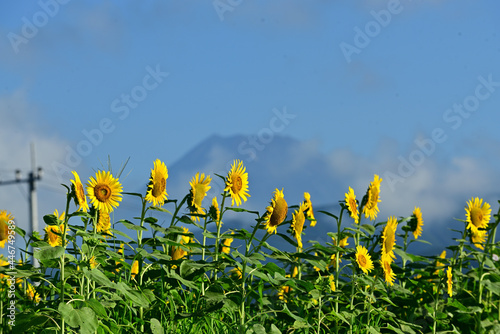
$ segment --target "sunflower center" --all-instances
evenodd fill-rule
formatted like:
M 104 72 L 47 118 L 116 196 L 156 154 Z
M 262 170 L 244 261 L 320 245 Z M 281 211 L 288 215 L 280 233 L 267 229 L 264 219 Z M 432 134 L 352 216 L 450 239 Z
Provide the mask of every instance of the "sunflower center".
M 98 184 L 95 186 L 94 193 L 94 194 L 98 201 L 105 203 L 111 196 L 112 192 L 110 187 L 106 184 Z
M 166 189 L 166 180 L 165 178 L 160 176 L 161 177 L 156 177 L 154 182 L 153 185 L 152 193 L 153 197 L 160 197 Z
M 243 183 L 242 178 L 238 175 L 234 176 L 233 175 L 232 182 L 233 180 L 232 184 L 231 189 L 234 194 L 238 194 L 242 188 L 243 187 Z
M 279 197 L 276 201 L 274 209 L 269 221 L 269 225 L 272 226 L 276 226 L 280 224 L 286 217 L 288 209 L 288 207 L 286 202 L 283 197 Z
M 358 257 L 358 261 L 361 267 L 365 267 L 367 264 L 367 260 L 365 256 L 363 255 L 359 255 Z
M 483 213 L 481 209 L 479 208 L 473 208 L 470 213 L 471 220 L 473 224 L 477 227 L 479 227 L 482 225 L 483 217 Z

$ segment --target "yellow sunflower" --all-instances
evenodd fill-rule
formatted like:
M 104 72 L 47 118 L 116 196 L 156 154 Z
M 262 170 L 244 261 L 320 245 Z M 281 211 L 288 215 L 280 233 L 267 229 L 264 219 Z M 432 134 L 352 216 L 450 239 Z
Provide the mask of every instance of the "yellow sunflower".
M 246 169 L 243 165 L 243 162 L 239 160 L 235 160 L 233 163 L 226 179 L 226 187 L 223 191 L 229 191 L 232 201 L 232 205 L 233 207 L 236 201 L 236 206 L 240 206 L 242 201 L 247 202 L 247 197 L 251 197 L 248 193 L 248 173 L 245 173 Z
M 413 212 L 412 215 L 411 224 L 413 232 L 414 239 L 418 239 L 418 237 L 422 235 L 422 230 L 423 222 L 421 210 L 419 207 L 415 207 Z
M 303 226 L 305 221 L 305 218 L 304 211 L 307 210 L 307 206 L 305 202 L 302 202 L 297 210 L 293 213 L 292 218 L 292 222 L 291 227 L 298 244 L 298 246 L 301 250 L 303 248 L 302 237 Z
M 34 303 L 38 303 L 41 301 L 41 297 L 40 296 L 36 291 L 32 284 L 28 282 L 27 281 L 26 292 L 26 296 L 27 296 L 29 300 L 36 302 Z
M 177 246 L 172 246 L 171 251 L 171 256 L 173 261 L 178 260 L 183 258 L 189 253 L 185 250 L 180 246 L 176 247 Z M 188 244 L 192 241 L 192 240 L 191 236 L 187 235 L 180 235 L 180 238 L 179 243 L 183 245 Z M 188 234 L 189 234 L 189 232 L 188 228 L 184 227 L 183 228 L 183 233 Z
M 347 242 L 348 238 L 347 236 L 340 240 L 340 241 L 338 244 L 338 246 L 342 248 L 345 248 L 350 244 Z M 330 258 L 330 261 L 329 266 L 332 265 L 335 267 L 336 267 L 336 254 L 332 254 Z M 332 241 L 334 245 L 337 245 L 337 242 L 335 238 L 333 237 L 332 236 Z M 342 262 L 340 258 L 342 257 L 342 253 L 339 253 L 339 263 Z
M 453 287 L 452 275 L 452 271 L 451 267 L 448 266 L 447 271 L 447 289 L 449 297 L 452 297 L 453 293 L 452 287 Z
M 350 215 L 354 220 L 357 225 L 359 222 L 359 213 L 358 211 L 356 197 L 352 188 L 350 186 L 349 188 L 349 192 L 345 194 L 345 201 L 347 205 Z
M 131 267 L 131 278 L 134 279 L 135 279 L 135 277 L 139 272 L 139 264 L 138 260 L 134 260 L 134 261 Z
M 73 174 L 75 179 L 74 180 L 70 180 L 72 184 L 72 188 L 74 192 L 75 198 L 75 202 L 77 203 L 78 207 L 78 211 L 83 210 L 81 211 L 87 212 L 89 209 L 86 196 L 84 190 L 84 189 L 79 176 L 76 171 L 72 171 Z
M 473 233 L 478 231 L 478 229 L 486 229 L 490 220 L 491 214 L 491 209 L 489 203 L 485 202 L 483 205 L 483 200 L 476 197 L 467 202 L 468 207 L 466 209 L 465 207 L 468 226 L 466 227 L 472 231 Z
M 110 219 L 110 215 L 109 213 L 102 210 L 99 210 L 98 222 L 96 226 L 96 231 L 99 233 L 104 233 L 110 235 L 112 235 L 110 231 L 111 225 Z
M 305 214 L 306 212 L 306 218 L 311 222 L 310 226 L 313 227 L 315 226 L 317 221 L 315 219 L 313 208 L 310 195 L 308 192 L 304 192 L 304 201 L 306 205 L 306 209 Z
M 395 241 L 395 235 L 398 223 L 396 217 L 390 216 L 388 220 L 383 232 L 382 237 L 382 253 L 381 258 L 387 258 L 388 261 L 392 261 L 392 259 L 395 259 L 394 251 Z
M 54 247 L 58 246 L 62 246 L 62 236 L 64 229 L 64 223 L 63 223 L 59 225 L 50 225 L 46 226 L 44 230 L 45 232 L 45 239 L 49 244 L 50 246 Z M 58 220 L 63 221 L 65 217 L 65 212 L 63 212 L 60 216 L 59 214 L 57 209 L 56 209 L 53 214 L 57 217 Z
M 385 281 L 388 285 L 392 286 L 394 285 L 395 275 L 391 267 L 392 260 L 388 257 L 381 257 L 383 258 L 379 261 L 383 269 L 384 273 Z
M 222 245 L 222 252 L 226 254 L 229 254 L 230 250 L 230 246 L 233 241 L 233 238 L 225 238 Z M 234 232 L 230 233 L 233 234 L 234 234 Z
M 335 284 L 335 280 L 333 274 L 329 275 L 329 282 L 330 290 L 331 292 L 335 292 L 336 290 Z
M 370 255 L 367 250 L 364 246 L 358 245 L 356 248 L 356 253 L 355 255 L 356 261 L 361 270 L 366 274 L 368 274 L 371 270 L 375 269 L 374 268 L 373 262 Z
M 270 204 L 267 208 L 267 213 L 264 219 L 265 223 L 264 224 L 269 234 L 276 233 L 276 229 L 278 225 L 282 223 L 285 219 L 288 211 L 288 207 L 287 203 L 284 198 L 283 189 L 281 191 L 275 188 L 274 196 Z
M 211 177 L 209 175 L 205 177 L 205 173 L 197 173 L 195 177 L 194 176 L 190 183 L 191 189 L 192 201 L 190 204 L 191 209 L 191 213 L 198 214 L 204 214 L 205 210 L 202 207 L 202 201 L 207 194 L 207 192 L 212 188 L 209 185 L 211 181 Z M 192 221 L 199 221 L 199 216 L 192 216 Z
M 371 182 L 366 195 L 367 201 L 363 208 L 363 213 L 365 214 L 365 218 L 370 217 L 370 220 L 375 220 L 379 211 L 378 204 L 381 201 L 379 197 L 380 191 L 380 184 L 382 180 L 378 175 L 374 175 L 374 181 Z
M 484 250 L 484 244 L 486 240 L 487 236 L 487 231 L 478 230 L 477 232 L 472 232 L 471 235 L 471 239 L 473 244 L 478 248 L 482 250 Z
M 165 163 L 157 159 L 154 162 L 154 167 L 151 171 L 150 181 L 148 187 L 145 199 L 149 202 L 153 204 L 153 206 L 162 206 L 168 195 L 166 191 L 166 183 L 168 176 L 168 171 Z
M 213 197 L 212 201 L 212 205 L 210 206 L 209 213 L 212 218 L 216 223 L 217 227 L 222 223 L 220 220 L 220 212 L 218 203 L 216 197 Z
M 96 268 L 99 264 L 96 260 L 95 256 L 93 256 L 89 259 L 89 263 L 90 269 L 92 269 Z
M 122 186 L 118 180 L 119 179 L 114 178 L 110 172 L 98 171 L 96 174 L 96 178 L 90 177 L 89 183 L 87 183 L 87 193 L 92 204 L 97 210 L 101 210 L 108 213 L 114 210 L 112 209 L 118 206 L 120 201 L 122 201 Z
M 437 270 L 433 273 L 436 274 L 440 273 L 444 264 L 438 260 L 436 260 L 436 264 Z M 438 259 L 445 259 L 446 257 L 446 250 L 443 250 L 441 254 L 439 255 Z
M 9 226 L 8 222 L 14 219 L 14 216 L 9 213 L 8 214 L 6 210 L 2 210 L 1 212 L 0 210 L 0 247 L 3 248 L 5 247 L 5 243 L 7 242 L 9 234 Z

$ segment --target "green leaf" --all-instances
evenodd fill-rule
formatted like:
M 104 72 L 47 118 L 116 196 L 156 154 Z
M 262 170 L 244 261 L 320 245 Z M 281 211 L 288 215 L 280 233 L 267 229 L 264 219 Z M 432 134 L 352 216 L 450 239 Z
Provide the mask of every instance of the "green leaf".
M 123 193 L 124 195 L 128 195 L 140 197 L 142 200 L 142 194 L 138 193 L 124 192 Z
M 255 334 L 267 334 L 265 328 L 260 324 L 254 324 L 252 328 Z
M 161 324 L 156 318 L 152 318 L 150 322 L 150 324 L 151 330 L 153 334 L 164 334 L 164 329 Z
M 136 225 L 131 222 L 127 220 L 120 220 L 116 223 L 120 223 L 122 224 L 128 229 L 140 231 L 148 231 L 147 228 L 137 225 Z
M 371 235 L 373 235 L 374 234 L 376 230 L 374 226 L 372 225 L 366 224 L 362 224 L 361 227 L 363 229 L 369 233 Z
M 101 271 L 96 268 L 93 269 L 89 271 L 87 268 L 83 268 L 83 272 L 86 277 L 93 281 L 94 281 L 100 285 L 112 288 L 116 288 L 116 284 L 110 281 L 108 277 Z
M 93 298 L 90 299 L 86 301 L 86 302 L 89 307 L 100 317 L 103 318 L 107 318 L 107 314 L 105 309 L 101 302 Z
M 53 214 L 49 214 L 44 216 L 43 219 L 46 224 L 50 226 L 51 225 L 60 225 L 58 218 Z
M 149 302 L 140 292 L 136 290 L 132 290 L 126 283 L 122 282 L 120 282 L 116 284 L 116 286 L 117 290 L 123 294 L 125 298 L 129 300 L 134 304 L 139 307 L 149 308 Z
M 337 216 L 326 211 L 319 210 L 318 212 L 319 212 L 334 218 L 338 221 L 338 217 Z
M 268 333 L 271 334 L 281 334 L 281 331 L 273 324 L 271 324 L 271 327 Z
M 57 258 L 59 258 L 63 255 L 65 251 L 64 247 L 60 246 L 53 247 L 51 246 L 41 247 L 40 249 L 35 251 L 34 256 L 37 259 L 41 261 L 49 260 Z
M 155 206 L 151 206 L 150 208 L 149 206 L 149 209 L 161 212 L 163 212 L 171 214 L 170 211 L 167 210 L 163 208 Z

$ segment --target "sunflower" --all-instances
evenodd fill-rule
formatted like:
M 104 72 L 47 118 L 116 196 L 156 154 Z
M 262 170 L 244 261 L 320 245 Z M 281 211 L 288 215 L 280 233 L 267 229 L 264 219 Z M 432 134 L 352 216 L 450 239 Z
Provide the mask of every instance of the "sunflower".
M 312 203 L 310 198 L 310 194 L 308 192 L 304 192 L 304 201 L 306 205 L 306 218 L 311 222 L 310 226 L 313 227 L 315 226 L 317 221 L 315 220 Z
M 50 225 L 46 226 L 44 230 L 45 232 L 45 239 L 49 244 L 50 246 L 54 247 L 58 246 L 62 246 L 62 236 L 64 229 L 64 222 L 63 224 L 57 225 Z M 65 215 L 64 211 L 60 216 L 59 214 L 57 209 L 56 209 L 53 214 L 57 217 L 57 219 L 61 221 L 64 220 Z
M 41 301 L 41 297 L 40 296 L 36 291 L 32 284 L 28 282 L 27 281 L 26 290 L 26 296 L 27 296 L 29 300 L 36 302 L 34 303 L 38 303 Z
M 452 289 L 453 285 L 452 276 L 452 271 L 451 267 L 448 266 L 447 271 L 447 289 L 449 297 L 452 297 L 453 293 Z
M 490 220 L 491 214 L 491 210 L 490 205 L 485 201 L 483 205 L 483 200 L 476 197 L 467 202 L 468 207 L 466 209 L 465 207 L 468 226 L 466 227 L 474 233 L 478 231 L 478 229 L 486 229 Z
M 122 266 L 123 262 L 122 258 L 117 261 L 115 261 L 115 268 L 114 272 L 118 274 L 120 271 L 120 267 Z M 122 243 L 121 242 L 120 247 L 117 252 L 117 253 L 123 257 L 124 253 L 124 244 Z
M 342 248 L 345 248 L 350 244 L 346 241 L 348 240 L 348 236 L 344 237 L 346 238 L 341 239 L 339 243 L 338 242 L 338 246 Z M 336 254 L 332 254 L 330 258 L 330 261 L 329 266 L 332 265 L 335 267 L 336 267 Z M 334 245 L 337 245 L 336 239 L 333 237 L 332 236 L 332 241 Z M 341 261 L 340 257 L 342 256 L 342 253 L 339 253 L 339 264 Z
M 395 234 L 397 227 L 397 219 L 391 215 L 388 220 L 383 232 L 382 239 L 382 256 L 381 254 L 382 259 L 387 258 L 387 260 L 392 262 L 392 259 L 395 259 L 394 251 L 395 241 Z
M 116 178 L 114 178 L 110 172 L 98 171 L 96 174 L 96 178 L 90 177 L 89 183 L 87 183 L 87 191 L 90 201 L 97 210 L 101 210 L 105 212 L 109 212 L 113 211 L 113 208 L 118 206 L 120 201 L 122 200 L 122 186 Z
M 305 221 L 305 217 L 304 212 L 307 208 L 306 202 L 302 202 L 297 210 L 293 213 L 292 218 L 292 222 L 291 227 L 298 244 L 298 248 L 303 248 L 302 240 L 302 236 L 303 226 Z
M 278 225 L 282 223 L 285 219 L 288 211 L 288 207 L 287 203 L 284 198 L 283 189 L 281 191 L 275 188 L 274 196 L 270 204 L 267 208 L 267 214 L 264 219 L 265 223 L 264 224 L 269 234 L 276 233 L 276 229 Z
M 175 261 L 183 258 L 189 253 L 185 250 L 180 246 L 176 247 L 177 246 L 172 246 L 171 251 L 171 259 Z M 192 240 L 191 236 L 187 235 L 180 235 L 180 238 L 179 243 L 183 245 L 190 243 Z M 189 228 L 183 227 L 183 232 L 184 234 L 188 234 L 190 233 L 188 229 Z
M 382 257 L 380 261 L 380 263 L 383 269 L 384 273 L 385 281 L 388 285 L 392 286 L 394 285 L 395 275 L 391 267 L 392 260 L 388 257 Z
M 230 250 L 230 246 L 233 241 L 233 238 L 225 238 L 223 242 L 222 249 L 222 253 L 229 254 Z M 234 232 L 230 233 L 233 234 L 234 234 Z
M 209 185 L 211 181 L 211 177 L 209 175 L 205 177 L 204 173 L 201 174 L 197 173 L 195 177 L 194 176 L 190 183 L 191 189 L 192 202 L 188 204 L 190 204 L 191 209 L 191 213 L 198 214 L 204 214 L 205 210 L 202 207 L 202 201 L 207 194 L 208 190 L 211 188 Z M 199 221 L 199 216 L 192 216 L 192 221 Z
M 226 179 L 226 187 L 223 191 L 229 191 L 232 201 L 232 205 L 233 207 L 236 201 L 236 206 L 240 206 L 242 201 L 247 202 L 247 197 L 251 197 L 248 193 L 248 173 L 245 172 L 246 168 L 243 166 L 243 162 L 239 160 L 234 160 L 229 173 Z
M 72 184 L 72 189 L 74 193 L 75 202 L 78 206 L 78 211 L 83 210 L 81 211 L 87 212 L 89 209 L 86 196 L 84 190 L 84 189 L 79 176 L 76 171 L 72 171 L 72 172 L 74 176 L 75 180 L 70 180 Z
M 109 213 L 102 210 L 99 210 L 98 221 L 96 227 L 96 231 L 100 233 L 103 233 L 108 235 L 112 235 L 110 231 L 111 226 L 110 219 L 110 215 Z
M 374 181 L 370 183 L 370 185 L 365 196 L 367 201 L 363 207 L 363 213 L 365 214 L 365 218 L 370 217 L 370 220 L 375 220 L 376 217 L 379 211 L 378 204 L 381 201 L 379 197 L 380 189 L 380 184 L 382 180 L 379 176 L 375 174 L 374 177 Z
M 131 278 L 134 279 L 135 279 L 135 277 L 139 272 L 139 264 L 138 260 L 134 260 L 134 261 L 131 267 Z
M 438 260 L 436 260 L 436 264 L 437 270 L 433 273 L 436 274 L 440 273 L 444 264 Z M 439 255 L 438 259 L 445 259 L 446 257 L 446 250 L 443 250 L 441 254 Z
M 13 216 L 5 210 L 1 210 L 3 211 L 0 211 L 0 247 L 3 248 L 5 247 L 5 243 L 7 242 L 9 234 L 9 221 L 13 220 L 15 216 Z
M 212 204 L 209 209 L 209 214 L 211 217 L 216 223 L 217 227 L 222 223 L 220 220 L 220 212 L 218 204 L 217 199 L 216 197 L 213 197 L 212 202 Z
M 331 292 L 335 292 L 336 290 L 335 284 L 335 280 L 333 275 L 332 273 L 329 277 L 329 282 L 330 290 Z
M 422 235 L 422 230 L 423 222 L 421 210 L 419 207 L 415 207 L 410 222 L 412 229 L 414 238 L 418 240 L 418 237 Z
M 98 262 L 96 260 L 95 256 L 93 256 L 89 259 L 89 263 L 90 269 L 93 269 L 97 267 L 98 266 Z
M 356 247 L 356 251 L 355 258 L 356 256 L 356 261 L 362 271 L 366 274 L 368 274 L 374 267 L 371 257 L 367 250 L 364 246 L 359 245 Z
M 168 177 L 168 171 L 165 163 L 157 159 L 154 162 L 154 167 L 151 171 L 150 181 L 148 187 L 145 199 L 149 202 L 156 206 L 162 206 L 168 195 L 166 191 L 166 181 Z
M 241 269 L 237 267 L 235 267 L 229 271 L 230 276 L 234 279 L 242 279 L 243 275 Z
M 486 240 L 487 236 L 487 231 L 478 230 L 477 232 L 472 232 L 471 235 L 471 239 L 473 244 L 478 248 L 482 250 L 484 250 L 484 246 L 483 246 Z
M 352 188 L 350 186 L 349 188 L 349 192 L 345 194 L 345 201 L 347 205 L 350 215 L 354 220 L 357 225 L 359 222 L 359 213 L 358 211 L 356 197 Z

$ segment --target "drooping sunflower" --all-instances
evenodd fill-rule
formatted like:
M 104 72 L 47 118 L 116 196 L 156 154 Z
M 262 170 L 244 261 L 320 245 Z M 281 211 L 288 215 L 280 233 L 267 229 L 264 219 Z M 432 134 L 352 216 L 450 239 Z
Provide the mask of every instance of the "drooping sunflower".
M 62 246 L 62 236 L 64 229 L 64 223 L 63 223 L 59 225 L 47 225 L 44 230 L 45 232 L 45 239 L 49 244 L 50 246 L 54 247 L 58 246 Z M 65 217 L 65 212 L 63 212 L 60 216 L 59 214 L 57 209 L 56 209 L 53 214 L 59 219 L 57 220 L 63 221 Z
M 379 176 L 375 174 L 374 179 L 370 184 L 366 194 L 366 202 L 363 208 L 363 213 L 365 214 L 365 218 L 369 217 L 371 220 L 375 220 L 379 211 L 378 204 L 381 201 L 379 196 L 380 192 L 380 185 L 382 180 Z
M 310 195 L 308 192 L 304 192 L 304 201 L 306 205 L 306 209 L 308 209 L 305 211 L 307 219 L 311 221 L 310 226 L 313 227 L 315 226 L 317 221 L 316 220 L 314 214 L 313 208 Z
M 171 251 L 171 257 L 173 261 L 178 260 L 184 258 L 188 253 L 188 251 L 187 251 L 180 246 L 172 246 Z M 188 244 L 190 243 L 192 239 L 190 235 L 178 235 L 180 236 L 179 241 L 179 243 L 183 245 Z M 188 234 L 190 233 L 188 229 L 189 228 L 183 227 L 183 232 L 184 234 Z
M 87 193 L 92 204 L 97 210 L 101 210 L 108 213 L 114 210 L 112 209 L 118 206 L 120 201 L 122 201 L 122 186 L 120 183 L 110 172 L 97 171 L 95 179 L 91 176 L 87 185 Z
M 382 257 L 380 261 L 380 263 L 383 269 L 384 273 L 385 281 L 387 285 L 394 286 L 395 274 L 392 269 L 391 265 L 392 261 L 389 257 Z
M 89 263 L 90 269 L 92 269 L 96 268 L 99 264 L 96 260 L 95 256 L 93 256 L 89 259 Z
M 338 244 L 338 246 L 342 248 L 346 248 L 349 244 L 347 241 L 348 240 L 348 236 L 347 236 L 340 240 L 340 241 Z M 336 254 L 332 254 L 330 258 L 330 261 L 329 266 L 332 265 L 335 267 L 336 267 Z M 332 241 L 334 245 L 337 245 L 337 242 L 335 238 L 333 237 L 332 236 Z M 339 253 L 339 263 L 342 262 L 340 258 L 342 257 L 342 253 Z
M 168 195 L 166 189 L 166 182 L 168 178 L 168 171 L 165 163 L 157 159 L 154 162 L 154 166 L 152 170 L 145 199 L 149 202 L 154 206 L 162 206 Z
M 387 261 L 392 261 L 395 257 L 394 253 L 395 239 L 395 235 L 398 222 L 394 216 L 389 217 L 386 225 L 383 231 L 382 238 L 382 254 L 381 256 L 383 259 L 387 257 Z
M 453 290 L 452 271 L 451 267 L 448 266 L 447 271 L 447 289 L 449 297 L 452 297 L 453 293 Z
M 356 248 L 356 253 L 355 255 L 356 261 L 361 270 L 366 274 L 368 274 L 374 267 L 373 262 L 370 255 L 365 247 L 359 244 Z
M 247 202 L 247 197 L 251 197 L 248 193 L 248 173 L 246 173 L 246 167 L 243 166 L 243 162 L 239 160 L 234 160 L 230 170 L 226 178 L 226 187 L 223 191 L 228 191 L 231 197 L 233 207 L 236 201 L 236 206 L 240 206 L 242 201 Z
M 359 222 L 359 214 L 357 204 L 356 197 L 352 188 L 350 187 L 349 186 L 349 191 L 345 195 L 345 201 L 349 211 L 350 215 L 354 220 L 357 225 Z
M 213 197 L 212 202 L 212 204 L 209 209 L 209 213 L 211 217 L 216 223 L 217 227 L 218 225 L 223 223 L 220 220 L 220 212 L 218 203 L 216 197 Z
M 276 233 L 276 229 L 278 225 L 282 223 L 285 219 L 287 215 L 288 210 L 288 206 L 286 201 L 284 198 L 283 189 L 281 190 L 275 189 L 273 198 L 270 205 L 267 208 L 267 213 L 264 219 L 265 223 L 264 224 L 269 234 Z
M 306 203 L 302 202 L 297 210 L 293 213 L 292 218 L 292 222 L 291 226 L 295 239 L 297 240 L 298 246 L 301 250 L 303 248 L 302 237 L 302 233 L 305 220 L 305 218 L 304 211 L 308 209 Z
M 471 235 L 471 240 L 474 245 L 478 248 L 482 250 L 484 250 L 484 244 L 486 240 L 487 236 L 487 231 L 479 230 L 476 232 L 472 232 Z
M 423 221 L 421 210 L 419 207 L 415 207 L 413 213 L 412 212 L 412 217 L 410 221 L 410 224 L 412 228 L 412 232 L 415 239 L 419 239 L 417 238 L 422 235 L 422 231 Z
M 99 233 L 104 233 L 108 235 L 113 235 L 110 231 L 111 228 L 110 215 L 109 213 L 102 210 L 99 210 L 98 218 L 98 222 L 96 226 L 96 231 Z
M 202 208 L 202 201 L 207 194 L 208 190 L 212 187 L 209 185 L 211 181 L 211 177 L 209 175 L 205 177 L 205 173 L 197 173 L 193 178 L 190 183 L 191 189 L 192 202 L 189 204 L 191 208 L 191 213 L 198 214 L 204 214 L 205 212 L 204 208 Z M 199 216 L 192 216 L 193 221 L 199 221 Z
M 72 171 L 73 174 L 75 179 L 74 180 L 70 180 L 72 184 L 72 189 L 74 193 L 75 201 L 75 202 L 78 206 L 78 211 L 82 211 L 87 212 L 89 209 L 86 196 L 84 190 L 83 185 L 81 181 L 79 176 L 76 171 Z
M 465 208 L 466 212 L 467 222 L 468 223 L 467 228 L 471 230 L 474 233 L 478 231 L 478 229 L 486 229 L 490 220 L 491 216 L 491 208 L 489 204 L 485 201 L 483 205 L 483 200 L 476 197 L 467 202 L 468 207 Z
M 5 247 L 5 243 L 7 242 L 9 234 L 9 226 L 8 222 L 14 219 L 14 216 L 6 211 L 7 210 L 4 210 L 0 211 L 0 247 L 3 248 Z
M 446 250 L 443 250 L 441 254 L 439 256 L 437 260 L 436 261 L 436 266 L 437 270 L 433 273 L 436 274 L 441 273 L 443 268 L 444 264 L 438 260 L 439 259 L 445 259 L 446 257 Z

